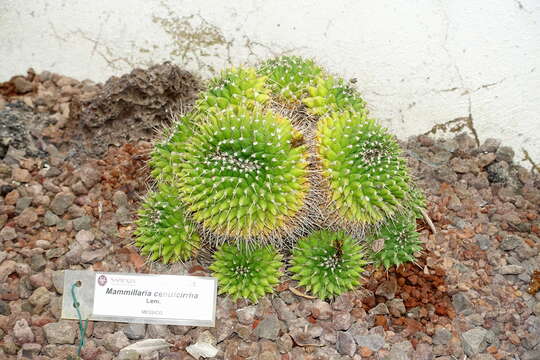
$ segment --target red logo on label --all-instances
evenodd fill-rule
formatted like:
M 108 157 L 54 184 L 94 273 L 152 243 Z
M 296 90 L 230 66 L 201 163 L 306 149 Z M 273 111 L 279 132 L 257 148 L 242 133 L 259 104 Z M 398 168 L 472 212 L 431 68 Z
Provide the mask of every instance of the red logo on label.
M 107 277 L 104 275 L 100 275 L 98 278 L 98 283 L 100 286 L 104 286 L 107 282 Z

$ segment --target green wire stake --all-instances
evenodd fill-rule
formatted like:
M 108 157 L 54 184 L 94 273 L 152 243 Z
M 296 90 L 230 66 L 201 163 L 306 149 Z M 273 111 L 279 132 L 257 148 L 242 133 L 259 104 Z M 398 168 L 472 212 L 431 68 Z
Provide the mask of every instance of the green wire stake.
M 76 297 L 75 293 L 75 289 L 76 287 L 80 287 L 80 282 L 74 282 L 71 288 L 71 294 L 74 301 L 73 304 L 74 308 L 76 309 L 78 318 L 80 335 L 80 339 L 77 351 L 77 356 L 80 357 L 80 354 L 85 340 L 85 336 L 88 324 L 88 319 L 85 320 L 84 326 L 83 327 L 83 322 L 81 314 L 79 309 L 80 305 Z

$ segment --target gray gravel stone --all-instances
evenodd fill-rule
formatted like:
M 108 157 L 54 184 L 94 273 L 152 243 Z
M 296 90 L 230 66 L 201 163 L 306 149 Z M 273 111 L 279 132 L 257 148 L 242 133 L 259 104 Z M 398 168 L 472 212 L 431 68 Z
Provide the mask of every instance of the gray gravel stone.
M 474 357 L 474 360 L 495 360 L 495 359 L 492 355 L 488 353 L 483 353 L 485 354 L 479 354 Z
M 45 214 L 44 215 L 44 221 L 43 221 L 46 226 L 53 226 L 57 224 L 60 220 L 60 219 L 57 215 L 52 212 L 48 210 L 47 210 Z
M 470 330 L 466 332 L 461 335 L 462 339 L 462 344 L 464 352 L 469 356 L 473 356 L 482 352 L 486 349 L 487 345 L 486 334 L 487 336 L 487 332 L 484 328 L 478 327 Z
M 520 238 L 516 236 L 512 235 L 505 237 L 501 242 L 499 246 L 501 250 L 510 251 L 515 249 L 519 246 L 523 244 L 523 240 Z
M 363 346 L 368 348 L 372 350 L 373 351 L 377 351 L 381 349 L 384 345 L 385 344 L 385 340 L 383 336 L 375 334 L 370 334 L 368 335 L 361 335 L 353 336 L 358 346 Z
M 353 308 L 354 307 L 353 300 L 353 296 L 349 293 L 345 293 L 341 295 L 336 297 L 333 301 L 331 305 L 334 310 L 350 312 Z
M 397 317 L 398 317 L 406 313 L 406 308 L 404 304 L 403 299 L 398 298 L 394 298 L 394 299 L 387 301 L 386 304 L 391 315 Z
M 90 189 L 101 180 L 101 174 L 99 170 L 87 165 L 85 165 L 79 170 L 78 174 L 82 182 L 83 182 L 87 189 Z
M 503 275 L 516 275 L 520 274 L 524 272 L 524 268 L 522 266 L 518 265 L 505 265 L 499 268 L 499 273 L 501 273 Z
M 65 261 L 69 264 L 73 265 L 78 264 L 81 262 L 81 255 L 83 251 L 82 245 L 78 244 L 74 244 L 74 245 L 64 256 Z
M 123 348 L 130 345 L 130 343 L 128 339 L 125 334 L 121 331 L 117 331 L 117 332 L 110 334 L 105 335 L 104 340 L 104 344 L 103 344 L 106 349 L 112 352 L 116 353 L 118 352 Z
M 0 315 L 10 315 L 11 313 L 10 307 L 9 307 L 8 303 L 2 300 L 0 300 Z
M 53 285 L 57 293 L 62 294 L 63 294 L 64 276 L 64 271 L 60 270 L 59 270 L 52 272 L 52 279 Z
M 116 359 L 119 360 L 139 360 L 140 358 L 140 356 L 138 352 L 134 350 L 123 350 L 122 352 L 121 350 Z
M 263 338 L 271 340 L 277 340 L 281 327 L 281 323 L 275 314 L 271 314 L 262 320 L 255 329 L 255 333 L 259 338 Z
M 343 355 L 353 356 L 356 351 L 356 344 L 354 339 L 352 335 L 348 333 L 340 331 L 339 331 L 337 335 L 337 339 L 336 346 L 338 352 Z
M 15 209 L 17 214 L 19 214 L 24 210 L 29 207 L 32 202 L 32 198 L 30 197 L 22 197 L 17 200 Z
M 4 260 L 0 265 L 0 284 L 5 282 L 8 276 L 16 271 L 17 265 L 16 261 L 10 260 Z
M 389 300 L 393 299 L 397 290 L 397 282 L 395 278 L 391 277 L 390 279 L 386 280 L 379 285 L 376 290 L 375 295 L 382 296 Z
M 350 313 L 348 312 L 342 311 L 340 312 L 336 312 L 333 314 L 332 323 L 335 330 L 348 330 L 350 327 L 352 323 L 352 318 Z
M 74 321 L 61 320 L 61 321 L 55 323 L 51 323 L 47 324 L 42 327 L 44 331 L 46 337 L 49 344 L 74 344 L 77 333 L 77 328 Z
M 436 329 L 434 334 L 432 338 L 433 344 L 438 345 L 444 345 L 448 344 L 448 343 L 452 337 L 452 333 L 448 330 L 445 328 L 440 327 Z
M 92 222 L 92 217 L 88 216 L 89 215 L 84 215 L 73 220 L 73 224 L 74 228 L 76 231 L 85 230 L 90 230 Z
M 381 303 L 369 310 L 369 314 L 376 315 L 384 315 L 389 314 L 389 311 L 387 306 L 385 303 Z
M 248 306 L 236 310 L 237 317 L 239 322 L 242 324 L 249 325 L 253 324 L 254 318 L 255 318 L 256 306 Z
M 118 207 L 122 207 L 129 208 L 129 205 L 127 195 L 122 191 L 117 191 L 113 194 L 113 198 L 112 199 L 114 204 Z
M 326 302 L 319 299 L 317 299 L 312 302 L 311 312 L 314 318 L 321 320 L 327 320 L 331 318 L 332 314 L 332 309 L 329 303 Z
M 4 226 L 0 231 L 0 239 L 1 239 L 5 241 L 10 241 L 16 239 L 18 235 L 17 232 L 14 227 L 8 226 Z
M 33 90 L 33 86 L 31 82 L 26 79 L 22 77 L 16 77 L 16 78 L 12 80 L 12 82 L 15 87 L 16 92 L 19 94 L 24 94 L 29 92 Z
M 25 319 L 21 319 L 17 321 L 16 322 L 13 329 L 13 335 L 16 341 L 19 345 L 34 342 L 35 337 L 33 333 L 26 320 Z
M 21 349 L 18 354 L 18 358 L 25 359 L 36 359 L 39 354 L 41 351 L 42 347 L 40 344 L 34 343 L 27 343 L 22 345 Z
M 534 305 L 532 310 L 534 314 L 538 317 L 540 317 L 540 301 L 539 301 L 534 304 L 536 305 Z
M 45 173 L 45 177 L 51 178 L 59 176 L 61 173 L 62 175 L 62 171 L 56 167 L 52 166 L 48 168 Z
M 493 153 L 497 151 L 501 143 L 501 140 L 492 138 L 487 138 L 484 142 L 479 148 L 479 151 L 484 152 L 491 152 Z
M 496 157 L 496 155 L 492 153 L 485 153 L 487 154 L 482 154 L 482 155 L 478 157 L 478 166 L 481 168 L 483 168 L 489 165 L 495 161 Z
M 84 250 L 80 255 L 80 261 L 83 263 L 94 263 L 102 260 L 108 255 L 110 251 L 107 247 L 105 247 L 95 250 Z
M 39 272 L 44 270 L 47 264 L 47 261 L 43 255 L 33 255 L 31 258 L 31 263 L 30 265 L 32 270 L 36 272 Z
M 288 324 L 292 321 L 296 319 L 296 316 L 292 310 L 290 310 L 286 303 L 280 298 L 275 297 L 272 301 L 273 306 L 276 311 L 277 314 L 279 319 L 286 322 Z
M 452 303 L 457 313 L 466 316 L 472 314 L 473 310 L 473 305 L 469 300 L 465 294 L 460 292 L 461 293 L 457 293 L 452 296 Z
M 523 360 L 540 360 L 540 349 L 536 350 L 534 350 L 526 351 L 521 358 Z
M 407 360 L 412 359 L 412 355 L 414 351 L 414 349 L 409 341 L 401 341 L 403 342 L 396 343 L 393 345 L 388 356 L 384 359 L 389 360 Z
M 482 234 L 478 234 L 474 236 L 477 243 L 481 250 L 487 250 L 491 244 L 490 238 L 488 235 Z
M 51 294 L 47 289 L 47 288 L 42 286 L 42 287 L 37 288 L 33 293 L 28 299 L 29 302 L 35 307 L 35 311 L 39 313 L 43 308 L 44 310 L 45 306 L 49 304 L 51 296 Z
M 51 211 L 60 216 L 63 215 L 72 204 L 75 199 L 75 195 L 70 193 L 62 192 L 61 192 L 57 194 L 56 195 L 50 205 Z
M 507 161 L 505 162 L 511 163 L 513 159 L 515 154 L 512 148 L 507 146 L 500 146 L 496 152 L 496 157 L 498 161 Z
M 45 256 L 48 260 L 61 257 L 63 255 L 68 251 L 67 248 L 52 248 L 54 249 L 49 249 L 45 254 Z
M 88 191 L 82 182 L 83 181 L 78 181 L 78 182 L 71 186 L 72 191 L 77 195 L 83 195 L 88 193 Z
M 137 340 L 144 339 L 146 332 L 146 325 L 144 324 L 127 324 L 122 327 L 122 330 L 128 339 L 133 340 Z
M 290 335 L 288 334 L 284 334 L 278 339 L 276 343 L 278 346 L 279 351 L 282 353 L 286 353 L 291 351 L 294 345 L 293 341 Z
M 121 207 L 117 209 L 115 213 L 116 219 L 117 222 L 122 225 L 129 225 L 131 222 L 131 213 L 129 209 L 124 207 Z
M 431 360 L 433 359 L 433 355 L 432 346 L 426 343 L 420 343 L 416 345 L 416 349 L 414 353 L 412 358 L 415 360 Z
M 153 338 L 160 338 L 164 339 L 170 336 L 171 335 L 167 325 L 151 324 L 147 326 L 148 337 Z

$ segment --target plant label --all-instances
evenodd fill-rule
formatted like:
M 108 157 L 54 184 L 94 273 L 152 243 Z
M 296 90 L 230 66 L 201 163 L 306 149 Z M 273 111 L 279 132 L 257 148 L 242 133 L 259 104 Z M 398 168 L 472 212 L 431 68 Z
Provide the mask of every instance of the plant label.
M 83 319 L 122 322 L 213 327 L 215 323 L 215 315 L 217 291 L 217 282 L 215 278 L 206 277 L 171 275 L 111 273 L 84 271 L 73 271 L 67 270 L 64 274 L 64 291 L 62 313 L 62 318 L 71 319 L 78 319 L 76 304 Z

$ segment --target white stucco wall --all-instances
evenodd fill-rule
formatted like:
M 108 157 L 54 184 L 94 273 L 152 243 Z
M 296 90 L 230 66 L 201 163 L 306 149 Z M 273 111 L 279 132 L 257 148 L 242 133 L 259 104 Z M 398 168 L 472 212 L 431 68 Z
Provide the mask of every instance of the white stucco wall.
M 540 2 L 536 0 L 371 0 L 297 0 L 248 1 L 198 0 L 1 0 L 0 5 L 0 82 L 25 71 L 29 67 L 39 70 L 49 70 L 82 79 L 105 80 L 111 75 L 127 72 L 134 67 L 170 60 L 186 68 L 199 71 L 205 76 L 232 64 L 252 64 L 271 55 L 290 53 L 314 57 L 331 71 L 348 78 L 357 77 L 357 86 L 369 103 L 373 115 L 402 137 L 445 127 L 450 129 L 457 126 L 477 135 L 481 141 L 488 137 L 500 138 L 517 151 L 517 160 L 524 158 L 521 149 L 526 149 L 534 161 L 540 162 Z

